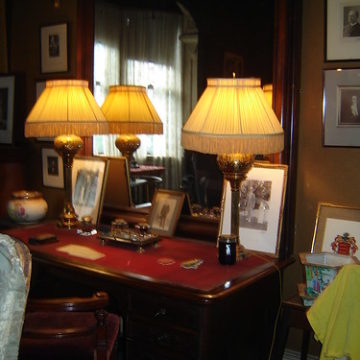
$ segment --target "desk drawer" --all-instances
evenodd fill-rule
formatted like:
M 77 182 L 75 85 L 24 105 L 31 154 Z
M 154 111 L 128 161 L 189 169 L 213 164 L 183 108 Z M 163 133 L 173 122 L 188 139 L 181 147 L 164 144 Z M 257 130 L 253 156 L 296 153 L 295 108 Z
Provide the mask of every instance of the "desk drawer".
M 197 359 L 198 347 L 198 335 L 192 331 L 188 331 L 164 326 L 155 325 L 150 322 L 146 322 L 135 320 L 128 320 L 127 336 L 127 347 L 134 343 L 137 344 L 137 348 L 141 349 L 146 355 L 145 359 L 152 358 L 151 356 L 158 352 L 166 353 L 168 357 L 162 357 L 160 358 L 179 359 L 183 358 L 190 359 Z M 148 351 L 143 350 L 147 347 Z M 132 352 L 136 351 L 132 348 Z
M 138 293 L 131 295 L 130 302 L 130 312 L 139 319 L 139 317 L 154 322 L 164 323 L 165 322 L 174 326 L 183 327 L 189 329 L 200 329 L 200 314 L 199 309 L 194 306 L 187 303 L 178 301 L 171 298 L 163 297 L 150 296 Z

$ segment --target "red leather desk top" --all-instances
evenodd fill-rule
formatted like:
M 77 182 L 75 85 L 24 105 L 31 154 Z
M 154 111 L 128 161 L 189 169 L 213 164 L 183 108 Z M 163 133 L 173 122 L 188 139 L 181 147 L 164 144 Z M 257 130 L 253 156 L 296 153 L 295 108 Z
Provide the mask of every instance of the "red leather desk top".
M 60 229 L 53 224 L 42 224 L 25 227 L 10 229 L 6 233 L 28 243 L 29 237 L 48 232 L 55 234 L 59 241 L 55 243 L 36 245 L 28 245 L 34 257 L 45 257 L 50 256 L 60 261 L 69 259 L 73 263 L 93 268 L 100 268 L 111 273 L 125 275 L 134 278 L 155 280 L 162 283 L 194 289 L 200 292 L 208 292 L 216 288 L 228 288 L 234 280 L 243 279 L 247 280 L 274 266 L 274 261 L 251 254 L 247 259 L 233 265 L 220 265 L 217 258 L 217 248 L 214 244 L 175 238 L 161 238 L 156 247 L 150 246 L 146 248 L 144 253 L 138 253 L 135 248 L 107 245 L 102 245 L 97 235 L 89 236 L 79 236 L 75 230 Z M 71 244 L 82 245 L 106 255 L 98 260 L 91 260 L 71 255 L 57 250 L 59 247 Z M 180 266 L 182 262 L 194 258 L 203 259 L 203 264 L 197 269 L 185 269 Z M 162 265 L 159 260 L 164 258 L 174 259 L 172 265 Z

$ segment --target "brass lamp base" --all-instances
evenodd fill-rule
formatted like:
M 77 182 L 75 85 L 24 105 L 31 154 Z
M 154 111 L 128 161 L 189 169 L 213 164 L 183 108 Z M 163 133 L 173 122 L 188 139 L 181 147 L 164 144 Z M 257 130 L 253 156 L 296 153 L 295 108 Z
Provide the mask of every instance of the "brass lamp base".
M 247 174 L 254 162 L 254 156 L 250 154 L 235 153 L 233 154 L 221 154 L 217 156 L 217 162 L 219 167 L 223 174 L 225 179 L 229 181 L 231 189 L 231 234 L 236 236 L 237 246 L 237 260 L 240 260 L 247 256 L 246 250 L 240 241 L 240 194 L 241 182 L 246 179 Z
M 139 167 L 135 160 L 133 156 L 133 153 L 140 147 L 141 143 L 140 139 L 135 135 L 131 134 L 122 134 L 117 137 L 115 143 L 116 147 L 117 147 L 124 157 L 126 157 L 129 165 L 129 167 Z
M 81 138 L 75 135 L 61 135 L 56 137 L 54 141 L 54 147 L 56 151 L 63 159 L 65 171 L 65 198 L 63 212 L 60 217 L 59 222 L 59 226 L 70 229 L 78 226 L 79 223 L 78 218 L 72 203 L 72 171 L 73 159 L 76 154 L 83 146 L 83 142 Z

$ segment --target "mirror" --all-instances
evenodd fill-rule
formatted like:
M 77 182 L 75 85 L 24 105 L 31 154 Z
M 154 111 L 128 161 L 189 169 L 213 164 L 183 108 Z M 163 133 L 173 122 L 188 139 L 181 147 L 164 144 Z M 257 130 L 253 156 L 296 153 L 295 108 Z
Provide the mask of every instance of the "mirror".
M 294 0 L 251 0 L 238 2 L 235 11 L 231 11 L 233 5 L 232 1 L 220 1 L 213 7 L 205 7 L 198 1 L 183 0 L 182 2 L 194 18 L 199 30 L 198 64 L 198 91 L 199 95 L 205 87 L 207 77 L 214 76 L 222 76 L 225 50 L 238 54 L 242 51 L 249 56 L 256 54 L 256 59 L 244 57 L 244 71 L 243 76 L 254 76 L 261 77 L 265 82 L 273 82 L 273 106 L 277 115 L 281 122 L 285 133 L 285 148 L 283 152 L 275 161 L 287 164 L 289 168 L 288 175 L 287 198 L 283 222 L 284 226 L 283 236 L 287 238 L 292 232 L 293 227 L 294 201 L 296 170 L 295 164 L 296 154 L 296 132 L 297 98 L 299 79 L 298 63 L 300 47 L 300 28 L 301 2 Z M 77 73 L 78 77 L 89 79 L 90 84 L 93 79 L 93 25 L 94 13 L 94 0 L 78 0 L 78 30 Z M 292 241 L 282 242 L 284 254 L 292 254 Z M 151 1 L 139 1 L 142 5 L 151 3 L 160 6 L 165 6 L 170 1 L 166 0 Z M 225 10 L 231 14 L 227 22 L 221 23 L 220 16 Z M 258 27 L 265 21 L 271 30 L 264 34 Z M 250 19 L 246 26 L 241 26 L 239 19 Z M 86 150 L 91 154 L 91 144 L 87 139 Z M 240 51 L 236 49 L 240 42 L 246 44 Z M 265 11 L 267 6 L 272 6 L 271 11 Z M 256 40 L 250 41 L 252 35 Z

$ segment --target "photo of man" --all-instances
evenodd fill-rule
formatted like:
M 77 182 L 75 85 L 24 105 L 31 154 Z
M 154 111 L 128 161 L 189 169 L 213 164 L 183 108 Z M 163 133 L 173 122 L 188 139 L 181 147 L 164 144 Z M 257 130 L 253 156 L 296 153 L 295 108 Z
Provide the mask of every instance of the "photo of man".
M 344 7 L 344 21 L 343 36 L 346 37 L 355 37 L 360 36 L 359 10 L 358 7 Z
M 360 88 L 356 87 L 340 87 L 340 109 L 339 113 L 338 126 L 346 126 L 353 125 L 360 126 Z

